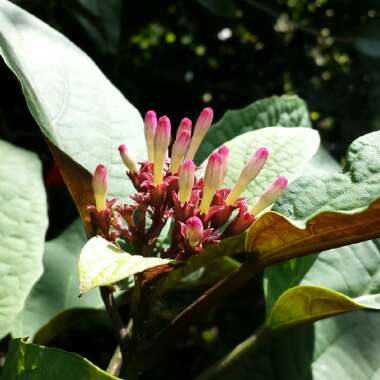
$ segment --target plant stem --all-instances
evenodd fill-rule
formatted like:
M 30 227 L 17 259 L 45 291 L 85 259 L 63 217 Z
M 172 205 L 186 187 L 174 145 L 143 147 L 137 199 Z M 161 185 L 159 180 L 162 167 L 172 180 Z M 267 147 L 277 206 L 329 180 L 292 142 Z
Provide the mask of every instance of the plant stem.
M 124 324 L 122 320 L 117 306 L 115 300 L 113 296 L 113 289 L 110 287 L 104 286 L 100 288 L 101 296 L 105 306 L 107 312 L 111 320 L 115 335 L 117 341 L 120 348 L 121 356 L 121 360 L 120 369 L 125 362 L 126 358 L 127 344 L 127 338 L 129 334 L 129 329 Z
M 117 346 L 107 368 L 107 372 L 115 376 L 119 376 L 121 372 L 122 368 L 127 363 L 123 359 L 119 344 Z M 133 322 L 132 318 L 131 317 L 126 328 L 127 330 L 127 336 L 126 338 L 128 344 L 130 340 L 130 335 L 132 330 Z
M 263 269 L 255 263 L 249 261 L 244 263 L 232 273 L 221 280 L 211 288 L 204 293 L 195 301 L 181 312 L 171 323 L 168 327 L 164 329 L 159 333 L 151 344 L 143 350 L 143 355 L 145 359 L 145 368 L 151 368 L 158 363 L 165 353 L 166 349 L 171 345 L 174 339 L 178 338 L 178 334 L 204 312 L 207 312 L 214 306 L 224 297 L 238 289 L 250 280 Z
M 116 348 L 114 353 L 110 361 L 106 371 L 110 374 L 116 376 L 118 376 L 120 373 L 121 367 L 123 362 L 121 352 L 119 344 Z
M 241 359 L 248 354 L 253 354 L 257 349 L 265 340 L 269 338 L 271 334 L 271 330 L 264 325 L 263 325 L 251 336 L 247 339 L 234 348 L 230 353 L 210 367 L 198 376 L 195 380 L 211 380 L 218 379 L 222 378 L 229 372 L 237 365 L 238 365 Z

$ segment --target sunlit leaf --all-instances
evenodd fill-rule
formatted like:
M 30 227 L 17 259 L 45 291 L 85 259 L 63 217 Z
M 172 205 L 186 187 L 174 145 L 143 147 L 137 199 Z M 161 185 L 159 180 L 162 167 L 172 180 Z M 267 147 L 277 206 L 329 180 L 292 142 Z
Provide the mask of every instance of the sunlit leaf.
M 1 378 L 3 380 L 38 380 L 42 379 L 51 380 L 49 379 L 62 380 L 72 379 L 79 380 L 117 380 L 118 378 L 108 374 L 96 366 L 86 359 L 77 354 L 63 351 L 63 350 L 26 343 L 23 339 L 14 339 L 11 343 Z
M 79 258 L 78 268 L 80 287 L 80 294 L 83 294 L 95 287 L 114 284 L 132 275 L 155 267 L 173 262 L 173 260 L 157 258 L 158 257 L 145 257 L 137 255 L 132 255 L 125 252 L 98 235 L 88 241 L 83 248 Z

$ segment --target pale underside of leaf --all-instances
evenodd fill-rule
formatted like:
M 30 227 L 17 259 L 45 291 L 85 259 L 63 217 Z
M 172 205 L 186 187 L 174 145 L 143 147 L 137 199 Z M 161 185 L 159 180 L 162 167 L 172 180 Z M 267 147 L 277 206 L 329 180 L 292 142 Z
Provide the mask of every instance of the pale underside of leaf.
M 303 171 L 316 152 L 320 143 L 320 139 L 317 132 L 309 128 L 297 128 L 270 127 L 245 133 L 232 139 L 224 144 L 230 149 L 230 154 L 228 158 L 228 168 L 224 183 L 224 186 L 232 188 L 236 182 L 244 165 L 259 147 L 267 147 L 270 153 L 264 167 L 254 181 L 252 181 L 246 190 L 242 195 L 247 198 L 250 204 L 266 189 L 277 176 L 282 175 L 286 177 L 291 181 L 298 177 Z M 203 170 L 206 165 L 203 163 Z
M 44 246 L 45 234 L 48 225 L 46 195 L 43 183 L 41 163 L 35 154 L 0 140 L 0 150 L 1 154 L 0 167 L 0 272 L 1 279 L 0 286 L 0 338 L 7 334 L 10 330 L 14 320 L 23 307 L 26 299 L 31 289 L 42 273 L 42 258 Z
M 129 144 L 139 159 L 145 159 L 145 145 L 143 135 L 143 122 L 139 113 L 108 80 L 89 57 L 65 37 L 19 7 L 5 0 L 0 0 L 0 52 L 6 63 L 15 74 L 21 83 L 28 106 L 36 121 L 47 138 L 92 174 L 97 164 L 102 163 L 108 167 L 110 176 L 110 195 L 125 198 L 132 192 L 132 186 L 125 175 L 124 165 L 119 158 L 117 147 L 122 143 Z
M 91 289 L 99 286 L 112 285 L 130 276 L 158 266 L 173 263 L 173 260 L 157 258 L 158 257 L 145 257 L 138 255 L 132 255 L 125 252 L 101 237 L 97 236 L 88 241 L 82 250 L 79 260 L 78 267 L 80 286 L 80 294 L 84 294 Z

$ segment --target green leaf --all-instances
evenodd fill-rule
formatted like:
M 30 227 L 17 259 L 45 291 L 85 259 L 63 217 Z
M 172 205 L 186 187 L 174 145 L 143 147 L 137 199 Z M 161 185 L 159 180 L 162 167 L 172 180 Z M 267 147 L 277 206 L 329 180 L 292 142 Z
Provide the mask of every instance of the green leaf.
M 357 310 L 366 309 L 380 310 L 380 294 L 363 296 L 353 299 L 331 289 L 307 285 L 302 285 L 291 288 L 284 292 L 275 303 L 270 311 L 266 324 L 272 331 L 296 326 L 327 318 L 333 316 Z
M 317 132 L 309 128 L 294 128 L 270 127 L 242 134 L 224 144 L 230 149 L 230 154 L 228 160 L 228 169 L 225 181 L 226 187 L 233 187 L 237 180 L 244 165 L 258 148 L 264 146 L 268 148 L 270 152 L 269 158 L 257 178 L 251 183 L 243 194 L 248 200 L 251 203 L 264 191 L 277 176 L 281 175 L 285 176 L 291 181 L 299 176 L 303 171 L 317 150 L 320 142 L 319 136 Z
M 34 286 L 27 299 L 24 308 L 13 323 L 12 336 L 29 336 L 32 340 L 35 335 L 39 336 L 38 342 L 46 341 L 59 334 L 66 325 L 75 321 L 75 316 L 94 309 L 100 309 L 104 306 L 98 292 L 92 292 L 83 298 L 78 298 L 78 291 L 79 283 L 77 273 L 77 262 L 80 251 L 87 240 L 81 223 L 78 219 L 57 238 L 46 243 L 43 261 L 44 265 L 44 274 Z M 62 313 L 70 311 L 70 318 L 62 318 Z
M 197 162 L 202 162 L 211 152 L 224 143 L 243 133 L 259 129 L 276 126 L 285 127 L 311 127 L 308 111 L 306 105 L 303 100 L 295 96 L 284 95 L 280 97 L 276 96 L 257 101 L 242 109 L 227 111 L 221 119 L 213 125 L 199 149 L 197 156 Z
M 158 257 L 145 257 L 137 255 L 132 255 L 125 252 L 98 235 L 88 241 L 82 250 L 79 259 L 78 267 L 80 287 L 80 294 L 83 294 L 95 287 L 114 284 L 130 276 L 154 267 L 166 264 L 172 263 L 173 260 L 157 258 Z
M 317 380 L 329 379 L 334 372 L 334 379 L 350 380 L 376 378 L 380 367 L 378 359 L 380 352 L 378 348 L 380 344 L 379 315 L 367 312 L 358 312 L 317 322 L 313 326 L 297 328 L 272 340 L 257 353 L 251 353 L 239 361 L 235 369 L 227 379 L 249 379 L 253 377 L 269 379 L 310 378 Z M 289 289 L 297 285 L 315 285 L 328 287 L 358 300 L 373 300 L 380 292 L 380 262 L 379 241 L 375 240 L 343 247 L 277 264 L 266 269 L 265 274 L 265 289 L 268 312 L 280 296 Z M 329 201 L 326 195 L 334 193 L 328 190 L 331 179 L 314 183 L 319 186 L 319 193 L 325 196 L 326 204 L 334 205 L 344 205 L 344 197 L 352 197 L 349 204 L 355 209 L 359 209 L 366 204 L 367 200 L 377 194 L 378 183 L 379 151 L 377 147 L 379 143 L 379 133 L 373 133 L 357 140 L 349 150 L 346 172 L 351 180 L 353 188 L 340 187 L 336 184 L 332 189 L 336 189 L 335 196 Z M 302 178 L 297 183 L 298 196 L 294 193 L 286 202 L 280 201 L 276 208 L 302 223 L 302 210 L 313 209 L 306 202 L 307 197 L 302 198 L 303 191 L 312 199 L 316 198 L 312 205 L 317 208 L 325 206 L 317 201 L 318 192 L 313 191 L 311 182 L 302 189 Z M 364 235 L 370 226 L 363 225 L 360 233 Z
M 21 339 L 16 339 L 11 342 L 1 380 L 40 380 L 45 379 L 66 380 L 70 379 L 81 380 L 109 380 L 118 378 L 108 374 L 84 358 L 79 355 L 61 350 L 27 343 Z
M 44 246 L 45 234 L 48 225 L 46 195 L 43 183 L 41 163 L 35 154 L 0 140 L 0 150 L 1 154 L 0 167 L 0 271 L 1 278 L 0 289 L 0 338 L 8 333 L 16 316 L 22 309 L 29 292 L 42 273 L 42 258 Z
M 125 176 L 124 166 L 120 159 L 117 147 L 121 142 L 130 145 L 140 160 L 145 157 L 145 145 L 143 135 L 143 123 L 139 113 L 106 78 L 89 57 L 62 35 L 12 3 L 5 0 L 0 0 L 0 53 L 9 67 L 20 81 L 29 109 L 46 137 L 83 167 L 92 173 L 99 162 L 108 166 L 110 177 L 110 196 L 126 197 L 132 192 L 132 185 Z
M 360 380 L 375 379 L 380 369 L 380 343 L 379 314 L 367 311 L 361 311 L 316 322 L 312 325 L 298 327 L 275 336 L 257 351 L 251 349 L 237 360 L 235 368 L 222 379 L 230 380 L 255 378 L 269 380 L 303 379 L 326 380 L 331 379 L 331 373 L 334 373 L 334 380 Z M 305 285 L 315 284 L 334 289 L 357 300 L 378 300 L 377 295 L 380 291 L 380 242 L 376 240 L 352 245 L 296 259 L 269 267 L 265 272 L 265 282 L 267 306 L 270 310 L 276 299 L 288 289 L 298 284 Z
M 380 170 L 380 132 L 374 132 L 358 139 L 350 145 L 347 155 L 347 166 L 342 174 L 319 171 L 310 171 L 292 183 L 285 195 L 277 202 L 273 209 L 276 212 L 267 212 L 253 224 L 247 236 L 246 251 L 254 252 L 258 263 L 264 266 L 299 256 L 370 239 L 380 236 Z

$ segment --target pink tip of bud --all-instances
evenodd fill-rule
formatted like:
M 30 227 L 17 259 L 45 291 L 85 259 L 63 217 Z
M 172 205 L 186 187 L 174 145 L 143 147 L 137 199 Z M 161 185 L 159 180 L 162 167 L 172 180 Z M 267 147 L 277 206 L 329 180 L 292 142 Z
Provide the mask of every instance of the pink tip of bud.
M 196 246 L 201 242 L 203 236 L 204 228 L 203 230 L 203 225 L 201 221 L 198 217 L 194 216 L 194 217 L 189 218 L 186 222 L 184 229 L 184 234 L 186 239 L 191 247 L 195 247 Z
M 267 159 L 269 155 L 269 151 L 266 147 L 262 147 L 258 149 L 257 150 L 254 155 L 254 157 L 260 158 L 263 159 Z
M 108 189 L 108 176 L 107 169 L 104 165 L 100 164 L 96 168 L 93 176 L 92 183 L 93 190 L 95 199 L 96 207 L 98 211 L 106 210 L 106 197 Z
M 198 118 L 194 128 L 194 131 L 190 145 L 186 155 L 186 159 L 193 159 L 200 145 L 208 131 L 211 125 L 213 117 L 213 110 L 209 107 L 203 109 Z
M 192 124 L 191 120 L 185 117 L 181 121 L 177 131 L 176 138 L 183 132 L 186 132 L 190 134 L 191 135 L 192 128 Z
M 154 111 L 151 110 L 146 112 L 144 122 L 145 120 L 145 125 L 152 126 L 154 126 L 155 127 L 157 123 L 157 117 L 155 111 Z
M 181 171 L 184 170 L 194 170 L 194 172 L 196 167 L 193 161 L 191 160 L 188 160 L 184 161 L 184 162 L 181 167 Z
M 228 156 L 230 152 L 229 148 L 225 145 L 224 145 L 220 147 L 217 152 L 223 157 L 228 157 Z
M 145 113 L 144 127 L 144 131 L 147 149 L 148 155 L 148 160 L 149 162 L 153 162 L 153 144 L 155 132 L 156 131 L 157 119 L 156 113 L 153 111 L 149 111 Z
M 155 138 L 156 137 L 160 137 L 165 138 L 165 141 L 169 141 L 170 139 L 171 125 L 170 120 L 167 116 L 163 116 L 158 119 Z
M 94 177 L 97 179 L 101 179 L 103 181 L 107 181 L 107 169 L 105 165 L 101 164 L 99 164 L 96 168 L 94 173 Z
M 274 182 L 274 185 L 277 187 L 282 188 L 286 188 L 288 185 L 288 180 L 287 178 L 283 176 L 278 176 Z
M 213 117 L 213 109 L 211 107 L 207 107 L 203 109 L 199 117 L 199 118 L 206 119 L 211 121 Z
M 127 148 L 125 144 L 121 144 L 118 149 L 120 153 L 121 154 L 122 154 L 126 153 L 128 149 Z
M 218 152 L 215 152 L 211 154 L 208 161 L 207 167 L 215 165 L 221 165 L 223 160 L 222 157 Z

